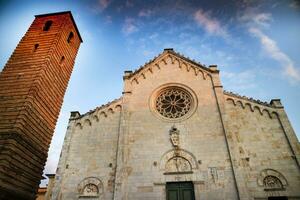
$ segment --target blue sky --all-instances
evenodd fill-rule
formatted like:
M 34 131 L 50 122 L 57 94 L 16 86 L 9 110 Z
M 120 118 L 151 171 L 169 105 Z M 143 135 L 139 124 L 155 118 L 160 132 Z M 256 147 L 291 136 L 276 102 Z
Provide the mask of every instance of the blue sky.
M 121 96 L 123 84 L 122 77 L 124 70 L 134 70 L 163 51 L 164 48 L 170 48 L 206 65 L 217 64 L 221 72 L 221 79 L 225 90 L 231 91 L 268 102 L 273 98 L 280 98 L 299 139 L 300 133 L 300 108 L 298 103 L 300 98 L 300 5 L 299 1 L 279 1 L 271 0 L 235 1 L 231 0 L 205 1 L 168 0 L 164 1 L 102 0 L 71 1 L 52 0 L 4 1 L 0 0 L 0 69 L 2 69 L 15 47 L 34 19 L 34 15 L 68 10 L 72 12 L 84 42 L 81 45 L 72 76 L 68 87 L 51 146 L 45 172 L 50 174 L 55 172 L 68 121 L 70 111 L 78 111 L 84 113 L 98 106 Z

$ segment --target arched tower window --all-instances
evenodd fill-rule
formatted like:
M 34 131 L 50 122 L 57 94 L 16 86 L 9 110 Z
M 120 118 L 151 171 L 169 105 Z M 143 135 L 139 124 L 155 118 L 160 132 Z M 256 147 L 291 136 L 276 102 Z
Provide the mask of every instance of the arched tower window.
M 74 37 L 74 33 L 72 32 L 70 32 L 68 37 L 67 42 L 70 43 L 72 42 Z
M 49 31 L 50 28 L 53 22 L 54 21 L 49 20 L 47 21 L 46 22 L 43 28 L 43 31 Z
M 33 52 L 36 52 L 39 46 L 39 44 L 35 44 L 33 50 Z
M 63 55 L 60 60 L 59 64 L 62 65 L 64 64 L 65 58 Z

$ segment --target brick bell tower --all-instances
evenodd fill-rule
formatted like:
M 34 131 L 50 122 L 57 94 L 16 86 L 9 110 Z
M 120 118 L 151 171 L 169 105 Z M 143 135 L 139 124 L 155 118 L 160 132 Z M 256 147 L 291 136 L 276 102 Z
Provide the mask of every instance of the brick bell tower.
M 25 35 L 21 40 L 6 64 L 0 75 L 0 199 L 35 199 L 35 195 L 40 182 L 47 157 L 48 150 L 63 100 L 64 95 L 71 75 L 77 53 L 82 40 L 74 20 L 70 11 L 65 12 L 37 15 Z

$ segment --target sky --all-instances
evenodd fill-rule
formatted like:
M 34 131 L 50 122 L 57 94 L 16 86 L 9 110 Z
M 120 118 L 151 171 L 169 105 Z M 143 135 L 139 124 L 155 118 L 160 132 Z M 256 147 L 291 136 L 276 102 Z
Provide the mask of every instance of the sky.
M 122 77 L 125 70 L 133 70 L 138 68 L 167 48 L 171 48 L 185 56 L 207 65 L 217 64 L 220 71 L 221 80 L 225 90 L 268 102 L 272 99 L 280 98 L 298 137 L 300 136 L 300 1 L 264 0 L 213 0 L 209 1 L 167 0 L 156 1 L 112 0 L 87 0 L 83 1 L 75 0 L 18 0 L 0 0 L 0 71 L 18 43 L 34 19 L 34 15 L 71 10 L 74 18 L 83 39 L 66 93 L 53 138 L 49 151 L 49 156 L 43 173 L 55 173 L 71 110 L 84 113 L 121 96 L 123 85 Z

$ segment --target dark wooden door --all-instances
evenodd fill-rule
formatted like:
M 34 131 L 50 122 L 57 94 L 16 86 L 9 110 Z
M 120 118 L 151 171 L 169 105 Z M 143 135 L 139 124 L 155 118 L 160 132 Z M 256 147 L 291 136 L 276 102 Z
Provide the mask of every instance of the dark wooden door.
M 166 184 L 166 192 L 167 200 L 195 200 L 193 183 L 191 182 L 172 182 Z
M 280 196 L 282 197 L 268 197 L 268 200 L 288 200 L 288 198 L 284 196 Z

